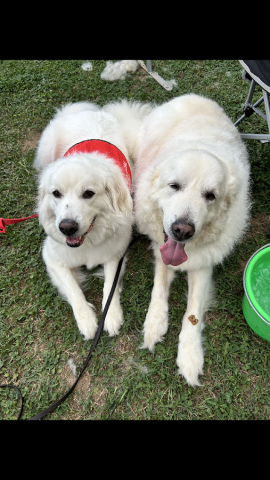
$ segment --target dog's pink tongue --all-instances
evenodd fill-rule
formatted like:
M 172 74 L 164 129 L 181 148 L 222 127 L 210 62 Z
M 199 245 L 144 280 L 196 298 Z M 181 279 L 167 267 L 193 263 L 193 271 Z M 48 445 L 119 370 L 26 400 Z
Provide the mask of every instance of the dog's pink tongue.
M 160 250 L 162 258 L 163 263 L 166 265 L 178 266 L 179 265 L 186 261 L 188 258 L 184 250 L 184 245 L 171 239 L 169 236 L 168 239 L 165 243 L 160 246 Z

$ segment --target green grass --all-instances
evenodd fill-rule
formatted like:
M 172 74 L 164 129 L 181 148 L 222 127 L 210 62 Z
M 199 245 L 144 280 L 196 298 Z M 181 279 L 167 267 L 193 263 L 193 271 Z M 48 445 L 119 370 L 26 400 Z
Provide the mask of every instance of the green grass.
M 185 274 L 179 274 L 172 285 L 170 296 L 170 325 L 164 341 L 157 345 L 154 354 L 139 348 L 142 342 L 141 331 L 150 300 L 153 283 L 153 257 L 146 236 L 134 244 L 129 254 L 121 299 L 125 320 L 119 336 L 111 338 L 103 332 L 88 367 L 72 395 L 55 411 L 44 419 L 270 419 L 269 367 L 270 343 L 257 336 L 247 325 L 242 312 L 243 285 L 242 280 L 244 267 L 250 256 L 259 248 L 270 242 L 265 232 L 270 229 L 270 145 L 248 139 L 247 143 L 252 169 L 252 221 L 250 229 L 242 242 L 226 260 L 213 271 L 216 288 L 216 306 L 207 314 L 204 335 L 205 357 L 204 376 L 200 377 L 203 387 L 192 388 L 177 374 L 176 361 L 178 338 L 185 309 L 187 285 Z M 100 75 L 106 65 L 106 61 L 92 61 L 93 71 L 87 72 L 80 69 L 84 60 L 64 61 L 12 61 L 0 61 L 0 165 L 1 183 L 0 216 L 8 218 L 32 215 L 35 204 L 36 190 L 35 173 L 32 167 L 35 151 L 35 141 L 52 117 L 56 108 L 65 103 L 87 100 L 103 105 L 110 101 L 124 98 L 161 103 L 179 95 L 192 92 L 204 95 L 218 102 L 233 121 L 240 117 L 249 87 L 241 78 L 242 69 L 238 61 L 191 60 L 153 61 L 153 69 L 166 79 L 175 79 L 179 84 L 168 92 L 140 68 L 122 81 L 107 82 L 100 79 Z M 1 277 L 0 282 L 1 301 L 0 318 L 0 384 L 9 383 L 20 387 L 24 400 L 23 419 L 27 419 L 46 408 L 67 391 L 74 380 L 66 361 L 73 359 L 78 372 L 91 346 L 91 341 L 84 342 L 79 332 L 70 306 L 63 301 L 49 281 L 41 255 L 41 250 L 45 235 L 35 219 L 24 223 L 8 226 L 6 234 L 0 234 Z M 19 401 L 15 389 L 0 389 L 0 419 L 16 419 L 19 409 Z M 100 313 L 103 282 L 99 278 L 90 277 L 86 295 Z M 239 126 L 241 132 L 267 133 L 266 122 L 254 115 Z M 261 96 L 258 88 L 255 98 Z

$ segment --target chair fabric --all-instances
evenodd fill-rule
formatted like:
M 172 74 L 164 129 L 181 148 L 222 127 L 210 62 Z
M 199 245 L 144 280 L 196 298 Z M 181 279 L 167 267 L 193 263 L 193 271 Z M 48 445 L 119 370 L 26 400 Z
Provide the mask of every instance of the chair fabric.
M 255 81 L 260 86 L 269 93 L 270 93 L 270 60 L 239 60 L 240 63 L 243 67 Z

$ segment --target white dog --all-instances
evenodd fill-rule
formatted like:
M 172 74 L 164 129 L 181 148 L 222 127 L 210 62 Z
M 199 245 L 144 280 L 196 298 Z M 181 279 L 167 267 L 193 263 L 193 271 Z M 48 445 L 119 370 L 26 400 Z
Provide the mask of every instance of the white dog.
M 80 331 L 86 340 L 94 337 L 97 327 L 97 320 L 91 304 L 87 302 L 79 285 L 85 277 L 79 269 L 84 264 L 90 269 L 100 264 L 104 265 L 104 284 L 102 308 L 104 309 L 114 278 L 119 260 L 125 252 L 130 241 L 133 219 L 133 207 L 130 189 L 133 169 L 132 160 L 137 140 L 137 132 L 141 119 L 149 110 L 148 106 L 123 101 L 120 103 L 110 104 L 101 109 L 90 102 L 83 102 L 68 104 L 59 110 L 41 135 L 34 164 L 40 174 L 37 210 L 40 222 L 48 236 L 43 245 L 43 256 L 51 281 L 72 307 Z M 124 272 L 124 261 L 121 273 L 103 328 L 111 335 L 117 334 L 124 320 L 119 297 L 120 290 L 119 283 Z
M 246 227 L 249 214 L 249 174 L 250 170 L 247 152 L 237 130 L 218 104 L 206 98 L 193 94 L 188 94 L 174 99 L 160 106 L 153 108 L 152 112 L 145 118 L 138 146 L 138 156 L 135 168 L 135 216 L 139 230 L 151 238 L 155 259 L 155 275 L 151 301 L 144 325 L 144 342 L 142 347 L 153 351 L 155 343 L 161 341 L 168 328 L 168 298 L 170 285 L 177 270 L 187 271 L 188 283 L 188 299 L 179 340 L 177 363 L 180 372 L 191 386 L 200 385 L 198 375 L 203 373 L 204 360 L 201 334 L 204 314 L 210 303 L 212 295 L 212 274 L 213 266 L 221 262 L 240 239 Z

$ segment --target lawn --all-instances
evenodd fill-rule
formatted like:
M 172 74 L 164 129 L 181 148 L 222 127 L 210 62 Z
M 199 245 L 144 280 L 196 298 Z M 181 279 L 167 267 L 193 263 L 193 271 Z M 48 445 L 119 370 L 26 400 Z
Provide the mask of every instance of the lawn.
M 206 315 L 206 327 L 204 331 L 205 361 L 201 387 L 192 388 L 177 372 L 176 362 L 178 337 L 186 304 L 187 283 L 185 274 L 179 274 L 173 283 L 169 299 L 170 317 L 169 329 L 163 342 L 156 345 L 154 354 L 139 348 L 142 343 L 142 327 L 150 300 L 153 283 L 153 258 L 148 238 L 143 236 L 132 247 L 129 253 L 121 300 L 125 321 L 118 337 L 110 337 L 103 332 L 89 364 L 75 390 L 67 400 L 43 420 L 138 419 L 164 420 L 211 419 L 270 419 L 270 343 L 257 336 L 248 326 L 242 313 L 243 285 L 243 271 L 248 260 L 255 251 L 270 241 L 267 233 L 270 229 L 270 144 L 252 140 L 245 140 L 251 163 L 251 176 L 252 216 L 249 229 L 245 237 L 223 264 L 215 267 L 216 304 Z M 37 189 L 35 173 L 32 167 L 37 142 L 42 131 L 53 116 L 56 107 L 66 103 L 86 100 L 103 105 L 110 101 L 124 98 L 160 104 L 177 96 L 191 92 L 203 95 L 217 101 L 234 122 L 240 117 L 249 87 L 241 77 L 242 67 L 237 60 L 153 60 L 153 70 L 167 80 L 176 79 L 177 85 L 170 91 L 166 91 L 140 67 L 124 79 L 111 82 L 101 80 L 100 76 L 106 65 L 106 60 L 92 60 L 93 71 L 85 71 L 80 67 L 86 60 L 53 61 L 35 60 L 0 60 L 0 167 L 1 183 L 0 216 L 7 218 L 25 217 L 33 214 Z M 91 345 L 91 341 L 85 342 L 79 332 L 70 305 L 63 301 L 49 281 L 41 254 L 45 233 L 36 219 L 8 227 L 6 234 L 0 234 L 1 275 L 0 282 L 0 384 L 11 383 L 20 388 L 24 399 L 23 419 L 28 419 L 52 404 L 69 389 L 75 379 L 68 361 L 72 361 L 78 374 Z M 16 419 L 19 411 L 18 395 L 14 389 L 0 389 L 0 419 Z M 100 278 L 89 275 L 86 297 L 100 313 L 103 283 Z M 239 126 L 239 130 L 248 133 L 267 133 L 266 122 L 254 114 Z M 256 100 L 262 95 L 256 86 Z

